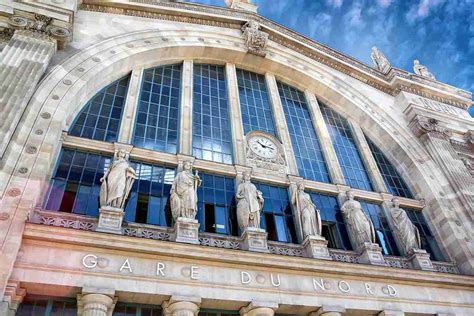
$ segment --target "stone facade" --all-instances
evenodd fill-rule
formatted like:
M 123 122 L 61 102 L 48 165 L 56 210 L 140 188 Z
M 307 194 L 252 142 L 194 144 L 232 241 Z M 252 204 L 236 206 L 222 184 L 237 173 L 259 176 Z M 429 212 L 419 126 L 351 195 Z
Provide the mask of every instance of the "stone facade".
M 472 231 L 474 184 L 472 173 L 474 122 L 465 109 L 473 102 L 470 93 L 420 75 L 411 74 L 395 68 L 374 69 L 259 16 L 251 1 L 226 1 L 229 8 L 216 8 L 172 1 L 81 1 L 43 1 L 41 5 L 12 1 L 0 6 L 0 160 L 0 315 L 13 315 L 25 296 L 44 295 L 77 298 L 78 315 L 110 315 L 119 302 L 162 305 L 164 315 L 198 315 L 200 310 L 213 309 L 239 311 L 241 315 L 333 315 L 474 314 L 474 261 Z M 364 135 L 371 139 L 395 166 L 414 195 L 415 199 L 399 198 L 400 205 L 423 213 L 448 263 L 432 262 L 422 250 L 402 257 L 383 256 L 376 243 L 358 252 L 328 249 L 326 240 L 304 240 L 301 225 L 297 226 L 298 244 L 285 244 L 267 240 L 266 231 L 245 232 L 240 238 L 196 232 L 201 223 L 182 223 L 173 228 L 124 223 L 111 234 L 98 231 L 98 219 L 70 214 L 59 214 L 40 209 L 61 148 L 74 148 L 111 155 L 119 148 L 125 148 L 131 159 L 177 167 L 186 159 L 194 160 L 193 169 L 236 178 L 253 167 L 252 180 L 288 187 L 303 181 L 306 190 L 335 195 L 342 206 L 350 189 L 358 199 L 379 203 L 388 215 L 393 196 L 388 191 Z M 143 69 L 182 62 L 179 153 L 175 155 L 130 146 Z M 192 158 L 193 66 L 195 62 L 225 65 L 230 107 L 234 164 L 223 164 Z M 236 67 L 264 75 L 274 116 L 281 159 L 276 171 L 249 163 L 236 82 Z M 303 90 L 333 183 L 322 183 L 300 178 L 282 103 L 278 95 L 277 79 Z M 131 77 L 118 143 L 108 143 L 71 136 L 67 132 L 82 107 L 103 87 L 129 73 Z M 348 118 L 357 144 L 374 186 L 374 192 L 352 189 L 346 182 L 318 104 L 319 100 Z M 192 238 L 180 238 L 179 232 L 192 231 Z M 258 241 L 258 248 L 249 244 Z

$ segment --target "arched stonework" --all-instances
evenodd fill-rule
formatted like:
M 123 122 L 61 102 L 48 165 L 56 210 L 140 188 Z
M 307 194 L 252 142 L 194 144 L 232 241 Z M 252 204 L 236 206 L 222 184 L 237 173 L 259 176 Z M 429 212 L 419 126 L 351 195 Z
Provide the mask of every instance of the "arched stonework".
M 395 109 L 392 97 L 334 70 L 273 42 L 269 43 L 267 57 L 263 58 L 248 54 L 239 30 L 235 30 L 232 37 L 228 33 L 173 30 L 160 31 L 150 30 L 125 34 L 105 40 L 81 51 L 53 68 L 40 84 L 30 102 L 8 150 L 7 160 L 2 162 L 2 170 L 0 174 L 0 193 L 4 209 L 10 209 L 13 220 L 7 232 L 17 232 L 6 237 L 6 242 L 21 235 L 27 212 L 38 203 L 43 189 L 51 176 L 61 145 L 62 131 L 67 129 L 84 104 L 104 86 L 137 68 L 169 64 L 188 59 L 213 63 L 232 63 L 239 67 L 259 73 L 272 72 L 279 79 L 297 87 L 314 93 L 324 102 L 360 126 L 381 150 L 396 164 L 398 172 L 402 175 L 417 198 L 425 198 L 427 205 L 425 212 L 448 257 L 457 261 L 463 271 L 473 271 L 474 260 L 464 240 L 467 236 L 469 222 L 449 209 L 462 209 L 456 199 L 450 197 L 452 193 L 449 183 L 443 174 L 408 128 L 400 109 Z M 12 251 L 7 262 L 0 262 L 1 266 L 12 267 L 17 251 Z M 27 168 L 27 172 L 20 172 L 20 168 Z

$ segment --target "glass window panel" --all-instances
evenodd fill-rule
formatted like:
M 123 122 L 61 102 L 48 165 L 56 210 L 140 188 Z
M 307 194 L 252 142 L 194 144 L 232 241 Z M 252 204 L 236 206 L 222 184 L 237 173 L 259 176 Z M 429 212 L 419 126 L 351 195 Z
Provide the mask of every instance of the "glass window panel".
M 207 174 L 201 174 L 202 184 L 197 190 L 198 198 L 198 212 L 197 217 L 200 223 L 204 223 L 204 225 L 200 225 L 200 230 L 213 233 L 228 234 L 237 234 L 237 230 L 232 217 L 236 210 L 235 192 L 234 179 L 232 178 Z
M 240 101 L 242 115 L 246 117 L 243 120 L 244 133 L 246 134 L 251 131 L 256 130 L 263 131 L 276 136 L 273 118 L 273 114 L 271 109 L 266 86 L 265 77 L 262 75 L 239 69 L 236 69 Z
M 72 212 L 78 214 L 85 214 L 93 216 L 97 216 L 99 201 L 100 183 L 99 179 L 103 177 L 105 171 L 110 163 L 109 157 L 96 154 L 67 149 L 62 149 L 57 166 L 58 166 L 52 178 L 48 192 L 43 206 L 48 210 L 55 211 Z M 69 169 L 73 172 L 63 173 L 65 169 Z
M 331 109 L 320 102 L 320 106 L 324 119 L 329 131 L 335 151 L 337 156 L 347 184 L 352 187 L 364 190 L 372 191 L 372 185 L 367 173 L 365 166 L 361 158 L 351 130 L 348 121 L 343 117 Z
M 180 87 L 181 73 L 181 64 L 170 65 L 147 69 L 144 72 L 140 96 L 140 104 L 137 110 L 136 123 L 132 143 L 137 146 L 159 151 L 172 153 L 176 153 L 177 147 L 178 123 L 178 110 L 171 110 L 176 101 L 171 98 L 172 89 L 179 91 Z M 169 74 L 170 78 L 165 77 L 165 74 Z
M 124 100 L 126 96 L 130 75 L 127 75 L 104 88 L 100 91 L 87 103 L 84 106 L 69 130 L 70 135 L 103 141 L 116 142 L 119 128 L 119 122 L 123 112 Z
M 261 215 L 261 227 L 266 228 L 269 235 L 269 240 L 293 243 L 296 242 L 296 233 L 287 188 L 277 187 L 259 183 L 255 183 L 257 189 L 261 191 L 264 199 L 264 204 L 263 211 Z
M 397 247 L 391 231 L 382 209 L 379 205 L 370 203 L 363 201 L 359 201 L 361 204 L 364 211 L 368 214 L 372 221 L 374 225 L 376 236 L 376 240 L 382 249 L 383 254 L 388 255 L 394 255 L 399 256 L 400 254 Z
M 304 93 L 294 88 L 277 81 L 278 88 L 286 119 L 287 124 L 298 169 L 299 175 L 307 179 L 330 183 L 330 179 L 325 160 L 322 153 L 320 143 L 313 125 Z
M 73 316 L 77 315 L 77 304 L 75 299 L 63 298 L 51 298 L 39 296 L 27 296 L 20 305 L 17 311 L 16 315 L 19 316 Z
M 232 163 L 232 147 L 227 145 L 232 142 L 230 133 L 226 133 L 223 131 L 230 131 L 227 94 L 225 83 L 225 74 L 224 67 L 215 65 L 204 65 L 194 64 L 193 111 L 193 155 L 200 159 L 209 160 L 225 163 Z
M 346 230 L 337 198 L 333 196 L 329 196 L 314 192 L 310 194 L 313 202 L 320 211 L 321 218 L 323 226 L 323 233 L 327 234 L 326 238 L 329 242 L 328 247 L 333 248 L 349 250 L 353 250 Z
M 396 169 L 392 164 L 376 145 L 367 137 L 366 138 L 369 146 L 386 185 L 390 193 L 394 195 L 400 196 L 408 198 L 414 198 L 407 186 L 403 179 L 399 174 Z

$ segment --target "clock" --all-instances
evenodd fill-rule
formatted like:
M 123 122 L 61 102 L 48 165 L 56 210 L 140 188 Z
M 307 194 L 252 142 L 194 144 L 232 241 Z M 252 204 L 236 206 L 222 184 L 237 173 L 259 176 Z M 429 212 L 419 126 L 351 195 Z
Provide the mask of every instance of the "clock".
M 268 137 L 264 135 L 255 135 L 250 137 L 248 141 L 248 145 L 250 149 L 258 156 L 263 158 L 270 159 L 277 157 L 278 153 L 278 149 L 277 145 L 273 140 Z

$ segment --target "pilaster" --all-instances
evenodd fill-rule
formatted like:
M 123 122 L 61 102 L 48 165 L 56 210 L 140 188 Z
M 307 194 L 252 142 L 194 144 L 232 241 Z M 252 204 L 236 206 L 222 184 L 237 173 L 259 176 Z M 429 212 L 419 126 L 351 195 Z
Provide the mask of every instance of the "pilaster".
M 265 77 L 267 85 L 271 104 L 274 117 L 275 126 L 277 131 L 278 136 L 284 147 L 287 161 L 289 169 L 289 173 L 293 175 L 298 175 L 297 165 L 292 146 L 290 135 L 286 124 L 286 120 L 283 108 L 278 90 L 276 79 L 274 75 L 270 73 L 266 73 Z
M 180 127 L 179 136 L 179 153 L 187 155 L 192 155 L 192 139 L 193 97 L 193 60 L 184 60 L 182 69 L 181 90 L 180 122 L 179 127 Z
M 132 72 L 128 88 L 127 97 L 126 97 L 123 115 L 121 122 L 118 138 L 118 142 L 130 144 L 132 141 L 138 102 L 142 80 L 143 72 L 143 68 L 136 68 L 132 70 Z
M 312 122 L 321 146 L 321 149 L 323 153 L 331 179 L 333 184 L 345 184 L 344 176 L 337 157 L 327 126 L 325 122 L 316 97 L 313 93 L 306 89 L 305 94 L 309 107 Z
M 2 301 L 0 301 L 0 315 L 11 316 L 15 315 L 18 308 L 22 302 L 26 294 L 26 290 L 20 287 L 20 281 L 15 281 L 9 280 L 6 287 L 4 296 Z
M 354 138 L 364 164 L 367 170 L 369 177 L 376 192 L 388 192 L 386 185 L 376 163 L 375 159 L 370 149 L 364 134 L 360 126 L 349 121 Z
M 16 128 L 21 116 L 25 110 L 29 100 L 56 50 L 56 41 L 47 35 L 32 31 L 26 30 L 17 30 L 0 54 L 0 117 L 2 118 L 0 122 L 0 138 L 2 141 L 0 144 L 0 158 L 3 156 Z
M 199 308 L 201 303 L 201 299 L 197 297 L 177 296 L 172 296 L 170 300 L 163 303 L 162 308 L 163 306 L 163 316 L 197 316 L 199 312 Z
M 235 164 L 245 165 L 246 161 L 245 150 L 245 137 L 242 122 L 242 118 L 239 95 L 237 80 L 236 69 L 235 65 L 230 63 L 226 63 L 226 74 L 229 105 L 230 119 L 232 132 L 233 152 L 234 160 Z

